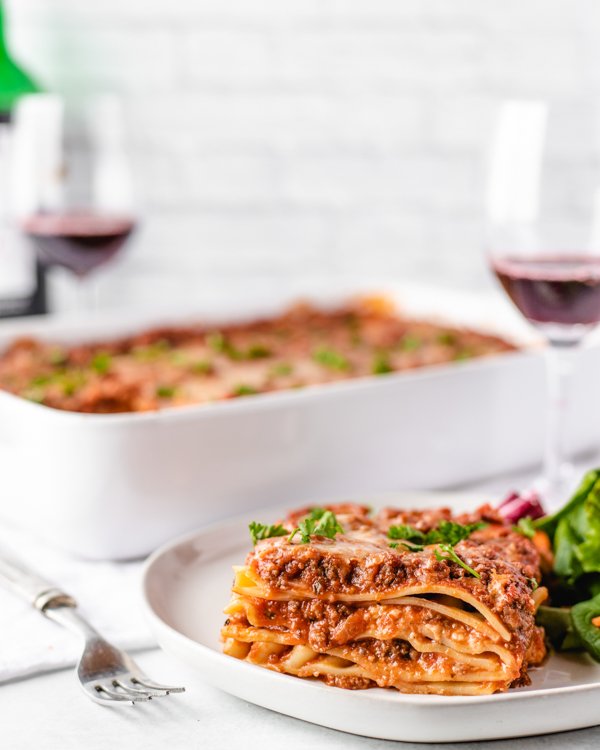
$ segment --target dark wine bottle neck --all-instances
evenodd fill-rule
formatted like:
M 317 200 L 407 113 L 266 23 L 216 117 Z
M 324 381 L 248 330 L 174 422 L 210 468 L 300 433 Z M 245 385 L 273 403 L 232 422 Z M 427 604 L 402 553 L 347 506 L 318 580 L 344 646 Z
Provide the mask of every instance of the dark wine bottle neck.
M 5 30 L 5 18 L 4 3 L 0 0 L 0 59 L 5 59 L 10 57 L 6 41 Z

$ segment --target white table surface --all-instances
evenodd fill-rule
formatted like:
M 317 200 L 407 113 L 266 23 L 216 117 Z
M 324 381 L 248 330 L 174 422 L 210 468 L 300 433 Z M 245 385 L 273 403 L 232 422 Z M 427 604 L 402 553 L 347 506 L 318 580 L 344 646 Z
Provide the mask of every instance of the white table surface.
M 323 728 L 268 711 L 205 686 L 197 673 L 160 652 L 150 651 L 139 655 L 138 662 L 157 680 L 187 685 L 187 693 L 130 707 L 107 708 L 94 704 L 83 696 L 71 669 L 0 687 L 0 747 L 6 750 L 107 750 L 113 748 L 129 748 L 133 750 L 230 750 L 234 747 L 245 749 L 327 750 L 379 750 L 383 748 L 456 748 L 478 750 L 486 746 L 499 750 L 596 750 L 600 745 L 600 727 L 548 736 L 495 742 L 436 745 L 402 744 L 354 736 Z
M 166 684 L 185 685 L 187 693 L 133 706 L 105 707 L 97 705 L 84 696 L 72 669 L 46 674 L 0 686 L 0 750 L 110 750 L 114 748 L 129 748 L 133 750 L 229 750 L 233 747 L 262 750 L 319 750 L 323 748 L 334 750 L 377 750 L 390 747 L 477 750 L 487 746 L 496 750 L 597 750 L 600 746 L 600 726 L 566 733 L 500 741 L 451 744 L 397 743 L 355 736 L 317 726 L 260 708 L 205 685 L 199 673 L 158 650 L 151 650 L 136 655 L 136 660 L 153 679 Z M 532 475 L 527 473 L 510 477 L 499 477 L 473 489 L 500 496 L 508 488 L 528 486 Z M 600 465 L 600 455 L 578 463 L 578 474 L 592 466 Z

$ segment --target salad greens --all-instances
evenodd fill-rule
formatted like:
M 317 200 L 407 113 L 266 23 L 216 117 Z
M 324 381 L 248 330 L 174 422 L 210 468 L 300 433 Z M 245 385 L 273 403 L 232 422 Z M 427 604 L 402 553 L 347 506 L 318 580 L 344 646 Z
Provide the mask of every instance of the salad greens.
M 540 606 L 537 615 L 537 622 L 544 627 L 551 643 L 561 651 L 584 647 L 594 659 L 600 661 L 600 468 L 587 473 L 578 489 L 564 507 L 554 514 L 534 521 L 534 529 L 548 533 L 554 552 L 553 572 L 557 580 L 551 583 L 553 603 L 560 605 L 573 605 L 569 608 L 562 606 Z
M 539 519 L 534 524 L 536 529 L 546 532 L 551 540 L 555 556 L 554 569 L 562 586 L 561 597 L 571 592 L 574 602 L 600 593 L 600 468 L 586 474 L 581 484 L 573 496 L 563 508 L 553 515 Z
M 573 606 L 571 610 L 571 619 L 574 632 L 591 656 L 598 661 L 600 661 L 600 595 L 597 595 L 589 600 L 581 602 Z

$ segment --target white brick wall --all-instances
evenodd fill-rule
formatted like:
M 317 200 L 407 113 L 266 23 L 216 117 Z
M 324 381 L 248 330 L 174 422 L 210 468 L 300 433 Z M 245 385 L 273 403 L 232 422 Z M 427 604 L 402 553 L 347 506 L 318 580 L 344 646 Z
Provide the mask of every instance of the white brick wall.
M 219 287 L 238 293 L 247 286 L 266 290 L 272 282 L 297 290 L 328 279 L 418 279 L 473 287 L 489 281 L 482 255 L 482 196 L 485 152 L 496 105 L 505 96 L 595 95 L 600 81 L 600 3 L 593 0 L 229 0 L 10 0 L 8 4 L 14 52 L 51 88 L 75 97 L 88 89 L 113 89 L 126 94 L 131 127 L 135 135 L 134 155 L 145 206 L 144 227 L 118 266 L 106 271 L 100 283 L 101 303 L 132 298 L 149 301 L 161 294 L 212 293 Z M 584 165 L 593 158 L 575 137 L 570 158 Z M 569 212 L 568 189 L 556 189 L 556 212 Z M 61 295 L 68 284 L 58 277 L 54 282 Z M 564 161 L 565 176 L 574 167 Z

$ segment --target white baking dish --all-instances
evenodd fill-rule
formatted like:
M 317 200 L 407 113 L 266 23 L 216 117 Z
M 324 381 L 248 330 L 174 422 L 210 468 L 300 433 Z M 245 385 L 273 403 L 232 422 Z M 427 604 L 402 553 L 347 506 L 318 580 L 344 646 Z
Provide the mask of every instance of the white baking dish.
M 62 547 L 89 558 L 125 558 L 146 554 L 171 536 L 205 523 L 255 507 L 410 488 L 440 488 L 533 464 L 540 459 L 543 433 L 543 364 L 539 353 L 534 350 L 410 372 L 200 406 L 138 414 L 92 415 L 56 411 L 0 392 L 0 464 L 4 489 L 0 503 L 1 515 Z M 71 318 L 22 321 L 0 326 L 0 349 L 17 334 L 27 333 L 63 341 L 110 337 L 165 321 L 169 316 L 145 315 L 135 318 L 111 315 L 86 322 Z M 586 450 L 600 443 L 600 406 L 597 374 L 600 370 L 600 348 L 583 351 L 575 385 L 569 444 L 572 450 Z M 456 320 L 454 302 L 434 294 L 428 306 L 430 313 Z M 474 326 L 482 322 L 476 303 L 461 296 L 461 305 Z M 424 313 L 423 294 L 419 294 L 407 308 Z

